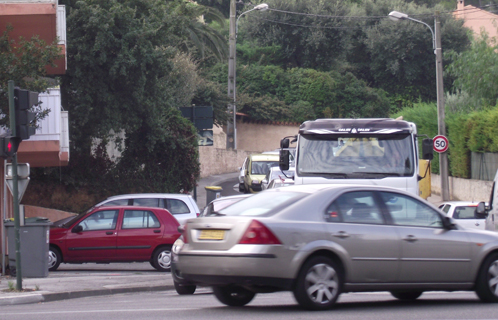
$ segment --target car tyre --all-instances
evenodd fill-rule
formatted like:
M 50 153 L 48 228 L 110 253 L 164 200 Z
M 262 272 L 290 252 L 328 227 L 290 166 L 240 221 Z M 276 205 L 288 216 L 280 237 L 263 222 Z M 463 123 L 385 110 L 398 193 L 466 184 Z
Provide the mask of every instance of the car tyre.
M 153 254 L 151 263 L 152 265 L 156 270 L 166 272 L 171 270 L 171 259 L 172 261 L 171 252 L 171 247 L 169 246 L 163 246 L 156 249 Z
M 222 303 L 229 306 L 243 306 L 247 304 L 255 297 L 255 293 L 246 289 L 242 287 L 236 286 L 225 286 L 223 287 L 213 287 L 213 292 L 216 298 Z
M 293 293 L 296 300 L 303 308 L 310 310 L 326 310 L 332 308 L 341 293 L 343 280 L 342 271 L 334 261 L 326 257 L 318 256 L 310 259 L 304 264 L 299 273 Z
M 407 301 L 411 300 L 415 300 L 421 296 L 423 292 L 421 291 L 392 291 L 390 292 L 392 296 L 400 300 L 404 300 Z
M 49 246 L 48 257 L 48 269 L 49 271 L 53 271 L 57 270 L 62 260 L 62 256 L 60 252 L 57 248 L 53 246 Z
M 245 190 L 244 183 L 239 183 L 239 192 L 244 193 L 245 193 Z
M 196 289 L 196 285 L 183 285 L 179 283 L 176 281 L 174 281 L 174 285 L 176 292 L 180 295 L 193 295 Z
M 476 293 L 482 302 L 498 302 L 498 253 L 494 253 L 487 257 L 482 265 L 476 281 Z

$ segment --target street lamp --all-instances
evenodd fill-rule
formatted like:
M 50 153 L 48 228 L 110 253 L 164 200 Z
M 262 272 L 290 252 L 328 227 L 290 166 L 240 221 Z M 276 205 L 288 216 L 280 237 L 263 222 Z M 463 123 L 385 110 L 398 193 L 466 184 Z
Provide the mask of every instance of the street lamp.
M 432 34 L 433 45 L 434 53 L 436 57 L 436 74 L 437 96 L 438 127 L 438 134 L 445 136 L 446 132 L 445 123 L 444 95 L 443 78 L 442 55 L 440 28 L 439 13 L 436 11 L 434 22 L 435 25 L 434 30 L 426 23 L 422 21 L 409 17 L 407 14 L 396 11 L 391 11 L 388 16 L 392 21 L 409 20 L 423 24 L 429 28 Z M 448 171 L 448 163 L 447 152 L 439 153 L 442 201 L 450 200 L 449 192 Z
M 236 145 L 236 40 L 238 29 L 238 21 L 241 16 L 252 11 L 263 11 L 268 10 L 269 6 L 265 3 L 260 4 L 251 9 L 241 13 L 236 20 L 236 11 L 235 0 L 231 0 L 230 5 L 230 18 L 229 53 L 228 76 L 228 95 L 232 100 L 228 107 L 228 111 L 230 118 L 227 123 L 227 141 L 226 145 L 227 149 L 232 149 L 236 150 L 237 146 Z

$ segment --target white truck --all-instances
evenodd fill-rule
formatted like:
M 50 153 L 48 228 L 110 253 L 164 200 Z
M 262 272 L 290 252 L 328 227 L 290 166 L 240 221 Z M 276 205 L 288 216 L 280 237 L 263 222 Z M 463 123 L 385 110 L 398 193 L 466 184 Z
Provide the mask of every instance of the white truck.
M 295 184 L 331 183 L 352 184 L 366 184 L 395 187 L 419 195 L 419 180 L 423 179 L 428 174 L 419 175 L 419 161 L 417 127 L 414 123 L 396 119 L 382 118 L 370 118 L 366 119 L 319 119 L 302 123 L 297 136 L 287 137 L 281 140 L 280 160 L 279 165 L 282 170 L 289 170 L 289 153 L 286 149 L 291 142 L 297 142 L 295 160 Z M 422 159 L 432 160 L 433 154 L 432 139 L 423 139 Z

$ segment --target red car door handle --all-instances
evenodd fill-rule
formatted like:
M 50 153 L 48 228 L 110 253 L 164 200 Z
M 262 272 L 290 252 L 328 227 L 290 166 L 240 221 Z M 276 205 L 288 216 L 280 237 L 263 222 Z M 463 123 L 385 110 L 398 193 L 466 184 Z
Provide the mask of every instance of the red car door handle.
M 160 233 L 162 231 L 160 230 L 155 230 L 152 232 L 156 233 Z
M 111 235 L 115 232 L 111 231 L 107 231 L 106 233 L 107 235 Z

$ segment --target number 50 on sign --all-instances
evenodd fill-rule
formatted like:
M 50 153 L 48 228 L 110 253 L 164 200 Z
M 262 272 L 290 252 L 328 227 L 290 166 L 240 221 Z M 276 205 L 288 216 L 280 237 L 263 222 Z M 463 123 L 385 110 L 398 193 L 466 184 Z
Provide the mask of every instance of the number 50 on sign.
M 438 135 L 433 138 L 433 148 L 436 152 L 441 153 L 446 152 L 448 148 L 449 142 L 448 144 L 448 140 L 445 136 L 441 135 Z

